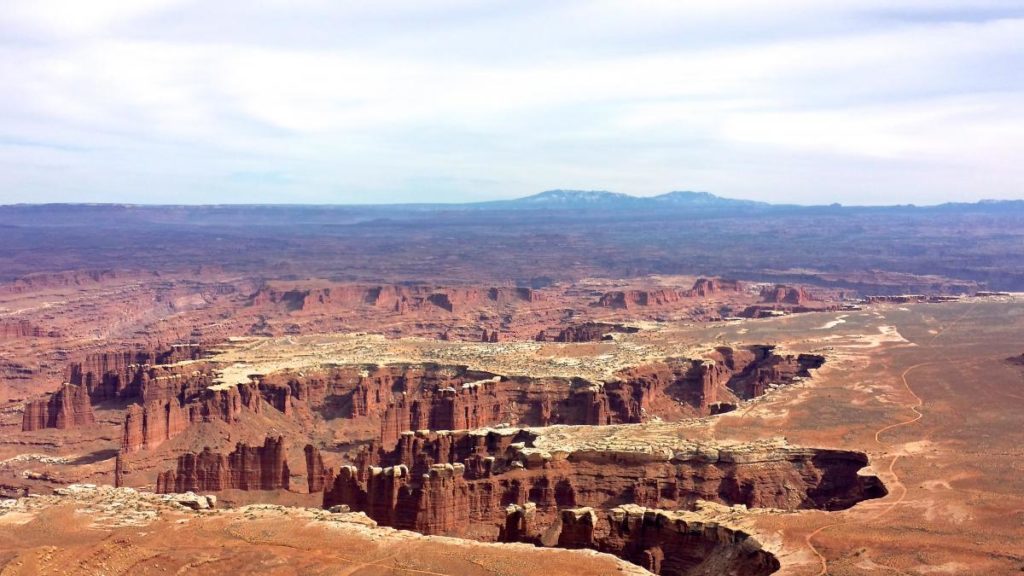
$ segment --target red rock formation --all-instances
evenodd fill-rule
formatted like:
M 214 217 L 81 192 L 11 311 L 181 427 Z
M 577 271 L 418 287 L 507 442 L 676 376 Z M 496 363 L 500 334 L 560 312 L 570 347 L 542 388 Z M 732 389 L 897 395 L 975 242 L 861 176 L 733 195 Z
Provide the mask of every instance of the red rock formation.
M 124 477 L 128 472 L 127 458 L 123 451 L 119 451 L 116 457 L 115 463 L 114 480 L 114 487 L 121 487 L 125 485 L 124 481 Z
M 130 453 L 145 449 L 154 449 L 183 432 L 193 423 L 221 421 L 231 424 L 240 420 L 244 410 L 257 415 L 262 411 L 262 397 L 256 383 L 248 383 L 229 387 L 205 388 L 189 402 L 182 405 L 177 398 L 151 400 L 142 405 L 134 404 L 128 407 L 122 431 L 122 451 Z
M 47 428 L 69 429 L 82 427 L 94 424 L 95 420 L 90 401 L 87 391 L 82 387 L 71 384 L 65 384 L 47 399 L 36 400 L 26 404 L 22 424 L 22 431 L 32 431 Z
M 739 281 L 714 278 L 699 278 L 687 294 L 692 297 L 706 297 L 725 292 L 738 292 L 742 289 Z
M 126 453 L 135 452 L 144 449 L 154 449 L 164 442 L 176 436 L 185 430 L 191 422 L 190 416 L 187 410 L 183 409 L 175 398 L 168 400 L 156 400 L 143 405 L 134 404 L 128 407 L 123 428 L 121 450 Z
M 428 473 L 422 477 L 420 486 L 412 490 L 411 499 L 415 507 L 415 521 L 410 529 L 427 534 L 461 534 L 467 528 L 470 516 L 469 488 L 464 476 L 464 466 L 460 464 L 445 464 L 431 467 Z
M 547 330 L 540 332 L 534 339 L 538 341 L 571 342 L 591 342 L 603 340 L 608 334 L 617 333 L 636 333 L 639 329 L 616 324 L 593 322 L 581 324 L 560 329 L 556 334 L 550 336 Z
M 353 510 L 365 512 L 381 524 L 428 534 L 462 534 L 468 526 L 470 512 L 469 489 L 464 477 L 464 467 L 460 464 L 435 465 L 414 484 L 408 468 L 403 465 L 385 468 L 371 467 L 364 482 L 359 481 L 359 472 L 352 466 L 342 467 L 331 491 L 325 494 L 325 506 L 329 507 L 337 503 L 349 505 Z
M 624 506 L 607 511 L 602 519 L 590 508 L 568 509 L 561 511 L 561 528 L 558 540 L 559 547 L 574 548 L 591 548 L 626 559 L 657 575 L 680 576 L 699 573 L 740 574 L 758 576 L 771 574 L 780 568 L 780 562 L 754 538 L 744 531 L 727 527 L 717 522 L 701 520 L 697 515 L 649 509 L 637 506 Z
M 307 483 L 309 493 L 321 492 L 327 487 L 333 485 L 335 476 L 333 468 L 329 468 L 325 466 L 323 459 L 318 449 L 312 445 L 307 445 L 304 450 L 306 463 L 307 475 Z
M 597 516 L 593 508 L 588 507 L 563 509 L 560 513 L 561 527 L 558 540 L 558 546 L 564 548 L 583 548 L 596 547 L 595 532 L 598 523 Z
M 80 270 L 51 273 L 38 273 L 26 275 L 0 287 L 1 292 L 13 294 L 19 294 L 48 289 L 75 287 L 96 284 L 116 279 L 118 274 L 112 270 Z
M 774 285 L 776 286 L 763 288 L 761 291 L 761 302 L 776 304 L 784 304 L 801 305 L 811 300 L 809 294 L 801 287 L 794 287 L 782 285 Z
M 0 323 L 0 340 L 27 338 L 54 337 L 59 335 L 57 332 L 44 330 L 43 328 L 34 325 L 27 320 L 20 320 Z
M 488 290 L 488 298 L 493 301 L 500 303 L 529 302 L 536 302 L 545 300 L 543 294 L 528 287 L 517 287 L 511 288 L 497 287 L 493 287 Z
M 342 284 L 330 284 L 329 286 L 282 289 L 265 286 L 252 296 L 251 305 L 258 307 L 276 306 L 290 312 L 307 313 L 320 313 L 336 310 L 355 310 L 361 307 L 371 307 L 401 314 L 432 310 L 459 313 L 470 307 L 487 304 L 501 306 L 523 302 L 528 303 L 540 301 L 543 297 L 533 289 L 522 287 L 494 287 L 487 289 L 468 287 L 413 285 L 393 285 L 373 286 Z
M 243 410 L 247 410 L 253 413 L 260 413 L 262 409 L 262 397 L 255 383 L 219 387 L 205 388 L 198 399 L 188 405 L 190 422 L 221 420 L 228 423 L 236 422 L 240 419 Z
M 678 291 L 670 289 L 659 289 L 655 290 L 632 290 L 607 292 L 598 299 L 597 306 L 616 309 L 632 309 L 637 307 L 656 306 L 662 306 L 680 301 L 682 295 Z
M 523 446 L 531 442 L 508 442 L 529 432 L 509 430 L 484 432 L 433 433 L 406 435 L 395 451 L 382 453 L 380 458 L 392 465 L 361 470 L 353 466 L 342 468 L 330 489 L 324 493 L 324 507 L 344 503 L 386 525 L 437 533 L 450 533 L 453 520 L 473 524 L 473 534 L 495 537 L 520 530 L 508 527 L 506 507 L 534 505 L 531 521 L 538 534 L 557 521 L 559 509 L 579 506 L 606 507 L 630 504 L 673 509 L 687 508 L 699 500 L 756 507 L 843 509 L 863 499 L 886 494 L 877 478 L 858 474 L 868 461 L 862 453 L 833 450 L 754 448 L 713 448 L 696 446 L 686 452 L 616 452 L 597 448 L 558 455 Z M 465 484 L 457 481 L 450 472 L 459 472 Z M 437 499 L 452 498 L 442 505 Z
M 259 393 L 263 400 L 279 411 L 286 415 L 292 413 L 292 403 L 293 391 L 291 387 L 287 385 L 278 385 L 269 383 L 265 383 L 261 381 L 258 385 Z
M 237 444 L 235 450 L 226 456 L 212 451 L 208 447 L 198 454 L 188 452 L 179 457 L 176 470 L 163 472 L 158 477 L 156 489 L 158 493 L 202 492 L 232 489 L 245 490 L 290 490 L 290 474 L 282 437 L 275 439 L 268 437 L 262 447 L 250 447 L 242 443 Z
M 65 375 L 68 382 L 86 387 L 93 400 L 98 401 L 115 398 L 128 399 L 136 398 L 149 399 L 167 396 L 162 392 L 146 392 L 147 387 L 151 381 L 174 374 L 174 371 L 156 371 L 151 367 L 163 364 L 171 364 L 185 360 L 197 359 L 203 353 L 200 347 L 182 344 L 163 351 L 137 351 L 89 354 L 83 362 L 71 363 Z M 167 387 L 167 383 L 158 383 L 157 388 Z
M 321 411 L 335 402 L 332 398 L 347 399 L 345 416 L 379 425 L 379 442 L 390 450 L 405 431 L 422 429 L 451 430 L 499 425 L 604 424 L 641 422 L 651 416 L 670 417 L 701 416 L 721 411 L 721 406 L 761 395 L 769 386 L 784 384 L 799 376 L 809 376 L 808 368 L 818 367 L 823 358 L 777 356 L 767 347 L 755 347 L 760 352 L 720 350 L 712 361 L 672 360 L 621 371 L 615 379 L 602 385 L 580 379 L 538 378 L 505 378 L 456 366 L 419 365 L 374 367 L 347 367 L 326 372 L 259 379 L 257 396 L 286 411 L 296 402 Z M 254 396 L 247 385 L 239 385 L 237 403 Z M 258 412 L 259 402 L 248 407 Z M 231 422 L 230 413 L 220 417 Z

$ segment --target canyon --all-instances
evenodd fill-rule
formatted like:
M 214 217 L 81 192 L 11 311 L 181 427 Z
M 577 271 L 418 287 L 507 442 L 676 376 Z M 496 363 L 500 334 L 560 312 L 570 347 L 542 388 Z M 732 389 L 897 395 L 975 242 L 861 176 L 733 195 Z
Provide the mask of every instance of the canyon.
M 784 441 L 746 445 L 677 441 L 641 451 L 585 446 L 574 449 L 545 445 L 547 434 L 697 418 L 726 412 L 777 389 L 809 379 L 827 362 L 822 354 L 780 354 L 775 345 L 718 346 L 704 350 L 702 358 L 651 358 L 635 363 L 629 355 L 607 366 L 601 379 L 562 374 L 532 375 L 501 374 L 478 366 L 474 348 L 434 341 L 451 363 L 415 361 L 370 364 L 344 358 L 345 345 L 365 352 L 367 341 L 345 337 L 333 360 L 317 359 L 284 368 L 252 356 L 250 365 L 240 365 L 234 355 L 295 343 L 292 337 L 90 354 L 63 371 L 69 383 L 54 398 L 75 397 L 87 411 L 95 405 L 124 414 L 112 484 L 151 490 L 159 494 L 214 493 L 226 504 L 277 500 L 284 495 L 323 507 L 362 513 L 380 526 L 482 541 L 613 551 L 661 574 L 690 574 L 705 560 L 664 559 L 666 549 L 699 546 L 702 558 L 770 573 L 778 563 L 740 529 L 667 529 L 638 541 L 621 530 L 631 523 L 667 525 L 658 515 L 645 520 L 631 506 L 654 511 L 696 509 L 714 504 L 747 508 L 839 510 L 888 493 L 877 477 L 858 474 L 869 462 L 862 453 L 788 446 Z M 268 427 L 268 417 L 289 419 L 290 434 L 256 440 L 255 433 Z M 591 518 L 587 533 L 566 515 L 585 509 Z M 587 325 L 589 330 L 627 336 L 640 333 L 606 325 Z M 594 338 L 557 338 L 555 346 L 582 345 Z M 228 446 L 224 440 L 247 429 L 251 438 Z M 37 410 L 25 408 L 25 422 L 38 420 Z M 299 462 L 305 463 L 305 474 L 293 480 Z M 51 400 L 46 406 L 64 406 L 69 402 Z M 331 436 L 316 431 L 326 426 Z
M 975 245 L 943 244 L 948 264 L 913 239 L 889 251 L 847 251 L 839 260 L 800 243 L 804 216 L 719 214 L 705 223 L 673 213 L 631 212 L 633 223 L 600 211 L 525 215 L 509 210 L 404 211 L 294 212 L 302 226 L 239 225 L 233 207 L 189 214 L 190 224 L 154 223 L 149 208 L 139 208 L 130 219 L 101 207 L 89 251 L 72 242 L 79 228 L 30 218 L 10 230 L 0 297 L 0 567 L 54 573 L 62 567 L 40 551 L 68 544 L 65 559 L 107 551 L 100 539 L 112 536 L 186 565 L 175 521 L 204 532 L 195 549 L 236 568 L 287 557 L 297 567 L 317 560 L 343 571 L 363 562 L 442 573 L 709 574 L 860 574 L 873 571 L 1010 573 L 1024 564 L 1015 547 L 1020 488 L 1005 454 L 1013 454 L 1021 368 L 1019 277 L 986 264 L 1005 240 L 966 225 L 980 218 L 1013 221 L 1014 212 L 855 214 L 823 233 L 847 232 L 846 246 L 869 246 L 895 217 L 922 232 L 955 221 Z M 788 259 L 742 238 L 770 230 L 787 243 Z M 147 562 L 124 555 L 108 561 L 147 574 Z M 402 561 L 371 552 L 377 545 L 403 551 Z M 116 247 L 129 235 L 139 251 L 128 255 Z M 43 255 L 29 231 L 49 238 Z M 495 564 L 473 564 L 480 550 Z

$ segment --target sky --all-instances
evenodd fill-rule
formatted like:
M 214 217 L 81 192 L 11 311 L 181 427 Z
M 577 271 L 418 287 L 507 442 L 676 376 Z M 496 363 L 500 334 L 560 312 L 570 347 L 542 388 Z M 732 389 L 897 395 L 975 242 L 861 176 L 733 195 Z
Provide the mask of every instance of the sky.
M 678 190 L 708 191 L 726 197 L 797 203 L 889 204 L 1024 198 L 1024 0 L 701 0 L 570 1 L 365 0 L 1 0 L 0 19 L 0 202 L 237 203 L 347 203 L 458 202 L 519 197 L 554 188 L 609 190 L 643 196 Z

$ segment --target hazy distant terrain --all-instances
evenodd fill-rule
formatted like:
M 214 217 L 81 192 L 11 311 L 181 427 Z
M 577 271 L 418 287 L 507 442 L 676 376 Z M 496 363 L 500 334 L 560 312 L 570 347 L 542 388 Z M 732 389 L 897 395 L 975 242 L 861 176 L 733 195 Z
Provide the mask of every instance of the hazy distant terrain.
M 4 241 L 0 256 L 3 280 L 35 272 L 116 267 L 157 269 L 204 265 L 287 277 L 313 274 L 341 279 L 396 280 L 510 280 L 525 284 L 590 276 L 630 277 L 648 274 L 707 274 L 751 279 L 816 281 L 838 286 L 858 287 L 870 271 L 942 276 L 954 290 L 959 280 L 1002 290 L 1024 290 L 1024 201 L 931 206 L 856 207 L 775 205 L 725 199 L 703 193 L 674 193 L 650 199 L 600 192 L 553 191 L 518 200 L 456 205 L 306 206 L 244 205 L 200 206 L 84 205 L 17 205 L 0 207 Z M 912 279 L 875 291 L 927 290 L 930 280 Z

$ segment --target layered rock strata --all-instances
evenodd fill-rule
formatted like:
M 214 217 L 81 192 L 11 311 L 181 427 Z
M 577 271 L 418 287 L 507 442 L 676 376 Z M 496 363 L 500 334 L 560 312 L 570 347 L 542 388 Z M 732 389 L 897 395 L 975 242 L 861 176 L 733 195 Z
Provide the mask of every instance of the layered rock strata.
M 27 403 L 23 414 L 22 425 L 22 431 L 33 431 L 45 428 L 56 428 L 61 429 L 78 428 L 94 424 L 95 420 L 89 396 L 86 390 L 82 387 L 71 384 L 65 384 L 47 399 L 38 400 Z
M 458 313 L 475 306 L 503 305 L 518 302 L 538 302 L 544 295 L 527 287 L 492 287 L 488 288 L 445 286 L 411 285 L 338 285 L 318 288 L 286 288 L 264 287 L 253 296 L 251 304 L 257 307 L 276 306 L 297 313 L 315 313 L 336 310 L 349 310 L 369 307 L 386 310 L 401 314 L 431 311 Z
M 366 513 L 382 524 L 429 533 L 467 535 L 481 539 L 516 538 L 523 541 L 540 541 L 542 534 L 558 521 L 560 509 L 582 507 L 606 509 L 627 504 L 674 509 L 690 508 L 700 500 L 732 505 L 786 509 L 844 509 L 863 499 L 883 496 L 886 491 L 876 477 L 859 474 L 868 459 L 858 452 L 796 448 L 782 442 L 721 445 L 680 441 L 673 446 L 619 450 L 602 447 L 555 450 L 535 446 L 534 433 L 526 430 L 503 429 L 466 432 L 425 432 L 405 434 L 395 451 L 380 453 L 376 462 L 342 468 L 324 497 L 324 507 L 342 504 Z M 522 515 L 509 527 L 508 506 L 522 507 Z M 455 498 L 440 506 L 437 501 Z M 532 504 L 528 519 L 525 511 Z
M 439 430 L 469 429 L 504 424 L 519 426 L 545 426 L 557 424 L 601 425 L 642 422 L 652 416 L 671 418 L 699 416 L 720 412 L 740 401 L 760 396 L 770 388 L 810 376 L 812 370 L 821 366 L 825 358 L 813 355 L 778 355 L 772 346 L 753 346 L 740 349 L 721 347 L 707 360 L 670 359 L 620 371 L 607 382 L 594 382 L 578 378 L 554 378 L 508 377 L 458 366 L 420 365 L 352 366 L 302 374 L 280 374 L 257 378 L 255 384 L 238 386 L 242 401 L 257 396 L 286 415 L 295 407 L 313 409 L 330 416 L 366 420 L 379 426 L 379 443 L 388 450 L 394 447 L 403 431 L 424 429 Z
M 747 576 L 769 575 L 780 568 L 780 563 L 772 554 L 764 550 L 760 542 L 744 530 L 716 521 L 710 521 L 703 515 L 691 512 L 674 512 L 651 509 L 633 505 L 624 505 L 599 514 L 591 508 L 564 509 L 561 513 L 558 546 L 568 548 L 589 548 L 612 554 L 638 565 L 655 574 L 667 576 L 685 576 L 693 574 L 743 574 Z
M 178 458 L 176 469 L 163 472 L 158 476 L 156 489 L 157 493 L 174 493 L 208 491 L 220 491 L 229 489 L 246 490 L 290 490 L 290 472 L 285 451 L 283 438 L 267 437 L 263 446 L 251 447 L 243 443 L 238 443 L 234 451 L 226 455 L 214 452 L 208 448 L 199 453 L 186 453 Z
M 263 399 L 256 384 L 244 384 L 236 386 L 204 388 L 185 404 L 176 396 L 163 399 L 155 399 L 143 404 L 133 404 L 128 407 L 122 431 L 122 450 L 129 453 L 145 449 L 154 449 L 183 432 L 192 424 L 219 420 L 230 424 L 239 420 L 244 410 L 257 415 L 262 409 Z
M 90 354 L 81 362 L 72 363 L 67 369 L 65 377 L 68 382 L 85 387 L 94 401 L 113 399 L 146 399 L 161 395 L 160 392 L 147 393 L 149 382 L 157 383 L 162 379 L 183 376 L 180 372 L 172 369 L 162 370 L 158 366 L 172 364 L 186 360 L 197 360 L 202 354 L 201 347 L 190 345 L 178 345 L 162 351 L 137 351 L 109 352 Z M 157 388 L 166 385 L 158 383 Z
M 308 445 L 304 448 L 307 476 L 307 487 L 309 493 L 314 493 L 321 492 L 325 489 L 333 485 L 335 476 L 334 469 L 326 466 L 319 450 L 312 445 Z

